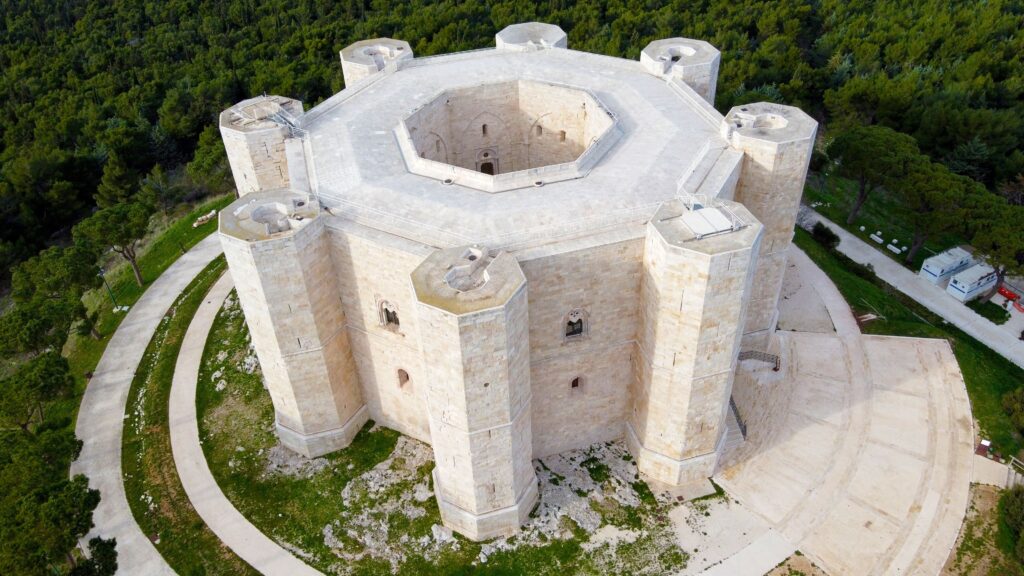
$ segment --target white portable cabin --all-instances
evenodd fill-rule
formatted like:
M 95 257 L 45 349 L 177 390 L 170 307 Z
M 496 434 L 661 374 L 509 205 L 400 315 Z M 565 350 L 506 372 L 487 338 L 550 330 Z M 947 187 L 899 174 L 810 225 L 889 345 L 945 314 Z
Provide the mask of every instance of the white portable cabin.
M 918 274 L 934 284 L 939 284 L 958 272 L 971 266 L 974 262 L 972 256 L 965 250 L 959 247 L 955 247 L 935 255 L 925 260 Z
M 997 280 L 996 272 L 992 267 L 982 264 L 977 264 L 953 276 L 945 291 L 961 302 L 970 301 L 993 287 Z

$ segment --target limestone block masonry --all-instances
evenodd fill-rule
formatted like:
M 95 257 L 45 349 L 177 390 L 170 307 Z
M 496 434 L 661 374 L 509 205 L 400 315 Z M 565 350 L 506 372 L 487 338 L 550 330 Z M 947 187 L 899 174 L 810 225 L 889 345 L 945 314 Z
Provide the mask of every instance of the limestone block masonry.
M 297 100 L 276 96 L 247 99 L 220 114 L 220 129 L 225 146 L 227 158 L 240 196 L 255 191 L 288 187 L 290 182 L 286 156 L 286 142 L 292 140 L 294 123 L 303 113 L 302 103 Z
M 444 523 L 475 541 L 513 533 L 529 514 L 539 494 L 532 459 L 624 437 L 644 477 L 676 486 L 709 477 L 718 465 L 739 351 L 766 348 L 775 320 L 781 279 L 817 124 L 794 107 L 750 103 L 722 116 L 713 107 L 720 53 L 705 42 L 677 37 L 653 42 L 633 61 L 571 50 L 558 26 L 526 22 L 499 31 L 495 48 L 417 59 L 406 41 L 385 38 L 360 41 L 339 51 L 347 88 L 306 112 L 299 101 L 275 95 L 249 99 L 223 112 L 219 122 L 240 198 L 221 213 L 220 237 L 274 405 L 281 443 L 309 457 L 345 447 L 368 418 L 432 445 L 435 457 L 433 485 Z
M 744 153 L 743 167 L 734 198 L 748 208 L 765 227 L 752 293 L 748 297 L 750 304 L 744 337 L 744 348 L 766 350 L 770 333 L 775 329 L 778 302 L 786 263 L 786 252 L 792 240 L 796 218 L 813 147 L 817 123 L 800 109 L 769 103 L 756 103 L 733 108 L 722 121 L 722 132 L 732 146 Z
M 430 360 L 425 369 L 431 437 L 435 455 L 434 485 L 444 522 L 475 540 L 511 534 L 528 515 L 537 499 L 537 482 L 532 464 L 531 399 L 526 279 L 514 257 L 504 252 L 489 252 L 479 247 L 463 247 L 436 251 L 412 273 L 421 350 Z
M 268 191 L 244 197 L 221 216 L 220 233 L 226 257 L 275 409 L 277 431 L 283 444 L 309 457 L 318 456 L 347 446 L 368 416 L 362 400 L 341 307 L 337 305 L 338 287 L 325 241 L 324 221 L 319 217 L 319 204 L 309 196 L 283 191 Z

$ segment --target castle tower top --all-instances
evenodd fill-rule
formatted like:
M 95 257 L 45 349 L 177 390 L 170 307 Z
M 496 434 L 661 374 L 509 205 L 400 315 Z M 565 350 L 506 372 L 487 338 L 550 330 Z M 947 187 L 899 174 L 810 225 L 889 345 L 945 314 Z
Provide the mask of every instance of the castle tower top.
M 767 144 L 781 145 L 794 142 L 804 142 L 814 138 L 817 128 L 817 122 L 800 109 L 792 106 L 761 102 L 734 107 L 727 115 L 722 125 L 723 136 L 735 144 L 742 147 L 739 141 L 761 141 Z
M 236 201 L 227 209 L 220 212 L 219 228 L 221 233 L 243 240 L 253 242 L 278 238 L 290 235 L 312 223 L 319 216 L 320 206 L 316 199 L 310 195 L 285 189 L 246 194 L 245 200 Z
M 274 95 L 264 95 L 245 100 L 222 112 L 220 116 L 220 127 L 222 131 L 226 130 L 244 133 L 249 133 L 270 130 L 275 130 L 283 126 L 294 126 L 303 114 L 303 107 L 300 101 L 290 98 Z
M 489 250 L 480 246 L 464 246 L 437 251 L 423 261 L 413 272 L 411 276 L 413 287 L 419 302 L 458 316 L 491 309 L 502 306 L 527 282 L 516 259 L 507 253 Z
M 348 87 L 367 77 L 401 61 L 413 58 L 413 52 L 408 42 L 389 38 L 377 38 L 355 42 L 340 51 L 340 57 L 345 83 Z
M 567 35 L 559 26 L 550 24 L 535 22 L 527 22 L 508 26 L 496 34 L 496 46 L 499 50 L 522 51 L 533 51 L 551 48 L 567 48 Z
M 716 90 L 717 78 L 721 57 L 720 52 L 706 41 L 678 37 L 653 41 L 641 51 L 640 61 L 643 66 L 653 74 L 666 77 L 676 77 L 684 81 L 707 101 L 713 105 Z

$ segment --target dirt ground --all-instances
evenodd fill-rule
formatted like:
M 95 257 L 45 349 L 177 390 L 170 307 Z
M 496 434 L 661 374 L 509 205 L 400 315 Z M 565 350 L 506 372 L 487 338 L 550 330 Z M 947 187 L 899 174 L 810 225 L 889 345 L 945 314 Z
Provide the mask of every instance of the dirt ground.
M 995 545 L 997 529 L 997 506 L 1001 490 L 993 486 L 973 484 L 970 491 L 970 503 L 967 514 L 956 543 L 941 573 L 942 576 L 1020 576 L 1023 572 L 1019 566 L 1012 562 L 1008 562 L 1004 555 Z
M 767 576 L 828 576 L 824 571 L 819 568 L 809 559 L 805 556 L 801 555 L 793 555 L 766 575 Z

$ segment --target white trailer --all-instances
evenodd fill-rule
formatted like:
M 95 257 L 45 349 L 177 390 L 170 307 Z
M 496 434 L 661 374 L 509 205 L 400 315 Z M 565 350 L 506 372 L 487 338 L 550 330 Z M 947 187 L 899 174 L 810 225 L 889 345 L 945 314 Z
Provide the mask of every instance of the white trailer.
M 995 270 L 991 267 L 984 264 L 977 264 L 953 276 L 945 291 L 961 302 L 967 302 L 981 295 L 995 285 L 997 278 Z
M 955 274 L 970 267 L 974 262 L 970 253 L 959 247 L 955 247 L 935 255 L 925 260 L 918 274 L 934 284 L 940 285 Z

